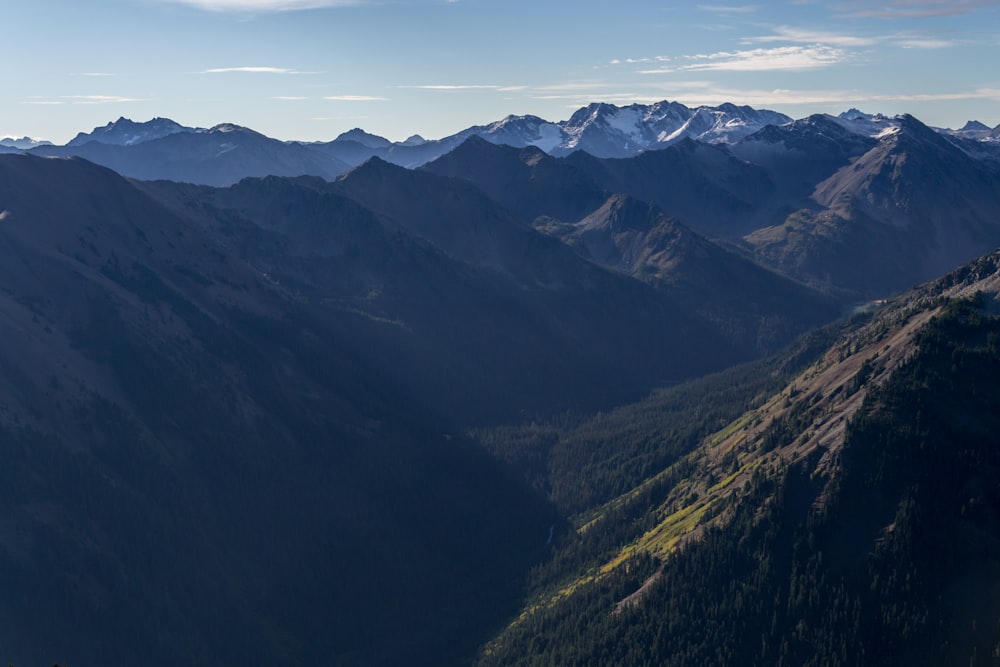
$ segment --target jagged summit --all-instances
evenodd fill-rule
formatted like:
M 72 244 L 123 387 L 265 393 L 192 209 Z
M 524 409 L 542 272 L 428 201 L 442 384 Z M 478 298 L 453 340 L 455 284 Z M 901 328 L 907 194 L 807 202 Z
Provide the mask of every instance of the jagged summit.
M 880 139 L 896 132 L 903 120 L 852 108 L 838 115 L 818 114 L 796 121 L 778 112 L 729 103 L 712 106 L 689 107 L 677 101 L 622 106 L 596 101 L 577 110 L 566 121 L 552 122 L 533 115 L 509 115 L 490 123 L 472 126 L 440 139 L 428 140 L 416 133 L 403 141 L 392 141 L 356 127 L 327 142 L 281 141 L 229 122 L 206 129 L 185 126 L 161 116 L 142 123 L 123 117 L 87 133 L 81 133 L 64 146 L 18 144 L 6 139 L 0 145 L 2 151 L 36 150 L 45 155 L 77 155 L 137 178 L 170 178 L 205 184 L 228 184 L 248 175 L 313 175 L 332 178 L 375 156 L 402 167 L 416 168 L 440 158 L 474 135 L 494 144 L 519 148 L 534 147 L 554 157 L 564 157 L 578 151 L 599 158 L 630 158 L 687 141 L 717 145 L 740 154 L 742 159 L 750 159 L 757 153 L 812 140 L 855 145 L 857 140 L 844 140 L 843 131 L 866 138 Z M 1000 131 L 971 120 L 962 130 L 932 130 L 988 160 L 1000 161 L 996 146 Z M 217 141 L 222 134 L 254 141 L 253 158 L 259 163 L 249 170 L 232 163 L 220 171 L 207 163 L 222 157 Z M 190 174 L 156 168 L 154 161 L 131 153 L 139 150 L 181 162 L 199 152 L 198 169 Z M 217 142 L 212 146 L 202 146 L 189 137 L 197 136 Z M 756 141 L 756 147 L 748 147 L 744 140 Z M 783 132 L 790 125 L 794 132 Z
M 168 136 L 176 133 L 193 131 L 195 129 L 183 126 L 170 119 L 157 117 L 145 122 L 136 122 L 121 116 L 118 120 L 111 122 L 88 133 L 81 132 L 66 145 L 77 146 L 94 141 L 105 144 L 127 146 L 138 144 Z

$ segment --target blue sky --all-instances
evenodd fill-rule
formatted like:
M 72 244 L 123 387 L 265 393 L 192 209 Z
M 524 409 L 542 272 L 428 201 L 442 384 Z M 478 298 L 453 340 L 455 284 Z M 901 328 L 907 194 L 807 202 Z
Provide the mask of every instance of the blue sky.
M 907 112 L 934 126 L 957 127 L 974 118 L 994 127 L 1000 123 L 1000 0 L 896 0 L 889 2 L 797 0 L 766 3 L 671 3 L 636 0 L 558 2 L 535 0 L 7 0 L 2 8 L 4 65 L 0 79 L 0 135 L 27 135 L 60 143 L 123 115 L 139 122 L 159 115 L 198 128 L 231 121 L 281 139 L 328 140 L 356 126 L 397 141 L 415 133 L 433 139 L 513 114 L 533 114 L 557 122 L 592 100 L 624 104 L 674 100 L 693 106 L 729 102 L 773 109 L 798 117 L 818 112 L 838 113 L 850 107 L 892 115 Z

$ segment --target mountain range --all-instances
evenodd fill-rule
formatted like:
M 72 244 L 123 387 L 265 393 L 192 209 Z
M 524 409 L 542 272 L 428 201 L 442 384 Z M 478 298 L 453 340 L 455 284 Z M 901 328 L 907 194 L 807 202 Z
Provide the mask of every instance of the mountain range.
M 692 109 L 667 102 L 646 106 L 589 105 L 563 123 L 513 117 L 435 142 L 415 137 L 397 144 L 356 129 L 325 145 L 282 142 L 230 124 L 195 130 L 164 119 L 113 122 L 60 146 L 10 147 L 0 158 L 0 548 L 0 658 L 16 664 L 249 663 L 357 665 L 852 664 L 990 664 L 999 635 L 1000 520 L 994 482 L 1000 287 L 1000 145 L 983 125 L 936 131 L 910 116 L 816 115 L 797 120 L 733 105 Z
M 446 154 L 474 135 L 495 144 L 519 147 L 535 146 L 554 156 L 564 156 L 579 150 L 600 158 L 624 158 L 667 147 L 686 138 L 709 144 L 732 145 L 766 127 L 787 125 L 793 119 L 776 112 L 729 104 L 691 108 L 679 103 L 666 101 L 648 105 L 635 104 L 623 107 L 598 102 L 579 109 L 567 121 L 553 122 L 534 116 L 510 116 L 487 125 L 474 126 L 438 140 L 426 140 L 416 135 L 402 142 L 393 142 L 356 128 L 329 142 L 283 142 L 267 138 L 249 129 L 226 123 L 208 129 L 187 127 L 162 117 L 138 123 L 124 117 L 88 132 L 81 132 L 63 147 L 25 139 L 5 139 L 2 145 L 6 150 L 39 149 L 40 154 L 85 157 L 134 178 L 179 180 L 219 186 L 232 184 L 247 176 L 282 175 L 314 175 L 330 178 L 373 157 L 406 167 L 417 167 Z M 851 109 L 837 119 L 854 133 L 871 136 L 892 127 L 895 120 Z M 940 130 L 953 139 L 987 145 L 1000 139 L 1000 127 L 992 130 L 973 120 L 960 130 Z
M 933 130 L 911 116 L 891 118 L 850 110 L 837 116 L 817 115 L 793 121 L 779 114 L 731 105 L 690 108 L 674 102 L 624 107 L 593 103 L 559 124 L 532 117 L 511 117 L 431 142 L 416 137 L 397 143 L 355 129 L 326 144 L 284 143 L 228 123 L 207 130 L 188 128 L 163 118 L 137 124 L 124 118 L 76 137 L 65 146 L 39 146 L 29 151 L 42 156 L 82 156 L 132 178 L 227 186 L 247 177 L 309 175 L 332 181 L 373 158 L 399 166 L 427 170 L 469 181 L 524 222 L 571 242 L 566 225 L 576 225 L 619 193 L 656 206 L 669 218 L 777 272 L 850 301 L 877 298 L 931 278 L 1000 244 L 993 214 L 1000 175 L 1000 142 L 974 121 L 959 130 Z
M 675 247 L 678 280 L 723 286 L 726 270 L 755 276 L 740 298 L 708 307 L 666 281 L 650 283 L 593 263 L 562 241 L 533 229 L 467 182 L 372 160 L 331 183 L 315 177 L 246 179 L 228 188 L 130 180 L 86 160 L 3 154 L 0 158 L 0 238 L 4 349 L 0 357 L 0 436 L 6 461 L 0 548 L 7 595 L 0 616 L 0 644 L 18 664 L 69 655 L 74 662 L 133 661 L 152 650 L 158 660 L 316 662 L 340 664 L 439 664 L 468 657 L 505 609 L 514 611 L 521 581 L 545 551 L 546 536 L 565 521 L 547 500 L 483 453 L 464 433 L 473 426 L 568 410 L 593 410 L 760 355 L 840 312 L 834 301 L 679 228 L 667 227 L 684 244 L 715 254 L 714 266 L 683 265 L 684 247 Z

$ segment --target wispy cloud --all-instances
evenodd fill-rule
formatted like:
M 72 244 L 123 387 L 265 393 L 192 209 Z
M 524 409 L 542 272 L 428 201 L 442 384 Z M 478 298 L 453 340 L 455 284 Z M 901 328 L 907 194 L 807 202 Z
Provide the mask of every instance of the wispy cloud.
M 751 14 L 759 11 L 759 5 L 697 5 L 698 9 L 703 11 L 726 16 Z
M 860 90 L 740 89 L 710 85 L 703 87 L 684 89 L 672 89 L 665 93 L 669 98 L 688 105 L 713 104 L 728 102 L 743 105 L 766 106 L 872 105 L 882 103 L 901 103 L 976 100 L 991 100 L 1000 101 L 1000 89 L 986 88 L 938 93 L 880 93 Z
M 910 49 L 922 49 L 933 50 L 947 48 L 954 46 L 954 42 L 946 40 L 930 38 L 902 38 L 894 42 L 903 48 Z
M 96 104 L 119 103 L 127 103 L 149 101 L 146 99 L 134 98 L 122 96 L 94 95 L 77 95 L 64 97 L 73 103 L 82 104 Z
M 316 74 L 316 72 L 308 72 L 287 68 L 260 66 L 242 66 L 238 67 L 234 67 L 214 68 L 203 70 L 199 74 L 216 74 L 239 73 L 264 74 L 292 74 L 296 75 L 305 74 Z
M 323 99 L 333 101 L 356 102 L 379 101 L 387 101 L 388 98 L 378 96 L 358 95 L 336 95 L 332 96 L 324 96 Z
M 817 69 L 839 64 L 849 59 L 849 55 L 844 50 L 828 46 L 815 44 L 806 46 L 787 46 L 771 48 L 763 48 L 687 56 L 677 60 L 678 64 L 670 64 L 654 69 L 639 70 L 641 74 L 660 74 L 687 71 L 725 71 L 740 72 L 763 71 L 795 71 Z
M 429 85 L 401 85 L 400 88 L 407 89 L 413 89 L 439 91 L 452 91 L 475 90 L 499 90 L 504 87 L 498 85 L 476 84 L 433 84 Z
M 219 12 L 279 12 L 351 6 L 363 4 L 364 0 L 161 0 L 162 2 L 185 5 L 206 11 Z
M 777 26 L 770 34 L 742 39 L 743 44 L 783 42 L 803 44 L 817 44 L 842 47 L 861 47 L 874 45 L 881 41 L 877 38 L 813 30 L 786 26 Z
M 853 18 L 930 18 L 965 14 L 973 12 L 981 8 L 1000 4 L 1000 0 L 894 0 L 890 2 L 874 3 L 866 1 L 854 1 L 840 3 L 835 7 L 842 17 Z
M 117 103 L 130 103 L 151 101 L 149 99 L 135 98 L 123 96 L 93 95 L 70 95 L 51 98 L 34 97 L 26 100 L 26 104 L 50 106 L 67 105 L 91 105 Z
M 866 36 L 812 30 L 787 26 L 780 26 L 773 29 L 770 34 L 743 38 L 742 43 L 747 44 L 781 42 L 805 44 L 818 44 L 845 48 L 874 46 L 880 44 L 894 44 L 904 48 L 925 49 L 938 49 L 953 46 L 954 42 L 936 37 L 928 36 L 928 33 L 911 32 L 886 35 Z
M 605 81 L 595 81 L 586 80 L 582 81 L 573 81 L 564 83 L 547 85 L 533 87 L 531 90 L 540 93 L 551 93 L 555 94 L 562 93 L 585 93 L 589 94 L 595 91 L 605 90 L 609 88 L 609 83 Z

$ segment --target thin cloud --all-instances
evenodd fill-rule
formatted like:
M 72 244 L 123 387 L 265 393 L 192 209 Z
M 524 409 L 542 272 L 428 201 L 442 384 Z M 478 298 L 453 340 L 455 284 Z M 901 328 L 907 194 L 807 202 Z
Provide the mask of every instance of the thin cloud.
M 286 68 L 259 66 L 242 66 L 240 67 L 212 68 L 201 71 L 200 74 L 215 74 L 238 73 L 267 74 L 292 74 L 296 75 L 303 74 L 313 74 L 316 72 L 307 72 Z
M 759 6 L 755 5 L 697 5 L 697 9 L 707 12 L 720 15 L 742 15 L 751 14 L 759 11 Z
M 68 99 L 72 104 L 97 104 L 120 103 L 128 103 L 150 101 L 146 99 L 135 98 L 120 96 L 92 95 L 78 95 L 76 96 L 64 96 L 64 99 Z
M 688 105 L 730 103 L 754 106 L 783 106 L 858 105 L 889 103 L 931 102 L 970 100 L 989 100 L 1000 101 L 1000 89 L 989 88 L 941 93 L 904 93 L 898 94 L 876 93 L 860 90 L 733 89 L 733 88 L 712 87 L 685 91 L 671 90 L 668 94 L 672 99 Z
M 777 26 L 770 35 L 744 38 L 742 42 L 746 44 L 757 43 L 784 42 L 807 44 L 820 44 L 829 46 L 850 47 L 862 47 L 877 44 L 880 40 L 876 38 L 798 28 L 789 26 Z
M 575 93 L 582 94 L 609 88 L 609 83 L 602 81 L 579 81 L 533 87 L 531 90 L 546 93 Z
M 65 105 L 91 105 L 117 103 L 125 103 L 146 102 L 151 100 L 146 99 L 118 96 L 96 95 L 74 95 L 70 96 L 61 96 L 54 98 L 32 98 L 26 101 L 27 104 L 52 106 Z
M 435 91 L 452 91 L 475 90 L 501 90 L 503 87 L 496 85 L 474 84 L 434 84 L 430 85 L 403 85 L 398 87 L 406 89 L 430 90 Z
M 932 0 L 896 0 L 887 3 L 855 2 L 847 2 L 836 5 L 841 17 L 852 18 L 932 18 L 936 17 L 960 15 L 974 12 L 981 8 L 1000 4 L 1000 0 L 950 0 L 946 1 Z
M 363 0 L 161 0 L 164 2 L 183 5 L 206 11 L 217 12 L 268 12 L 266 13 L 353 6 L 363 4 Z
M 640 74 L 660 74 L 684 71 L 722 71 L 745 72 L 772 71 L 796 71 L 817 69 L 831 66 L 847 61 L 848 56 L 844 50 L 822 45 L 789 46 L 764 49 L 764 48 L 688 56 L 690 63 L 653 69 L 640 70 Z
M 834 33 L 784 26 L 779 26 L 773 30 L 771 34 L 745 38 L 741 41 L 746 44 L 777 42 L 785 42 L 807 44 L 818 44 L 837 47 L 866 47 L 887 43 L 911 49 L 939 49 L 953 46 L 955 42 L 933 37 L 925 37 L 917 33 L 907 33 L 877 36 L 862 36 L 840 33 Z
M 954 46 L 954 42 L 946 40 L 929 38 L 925 39 L 915 38 L 901 39 L 896 42 L 901 48 L 911 49 L 918 49 L 933 50 L 947 48 Z
M 334 96 L 326 96 L 322 98 L 325 100 L 335 101 L 356 102 L 379 101 L 386 101 L 388 98 L 378 96 L 356 95 L 336 95 Z

